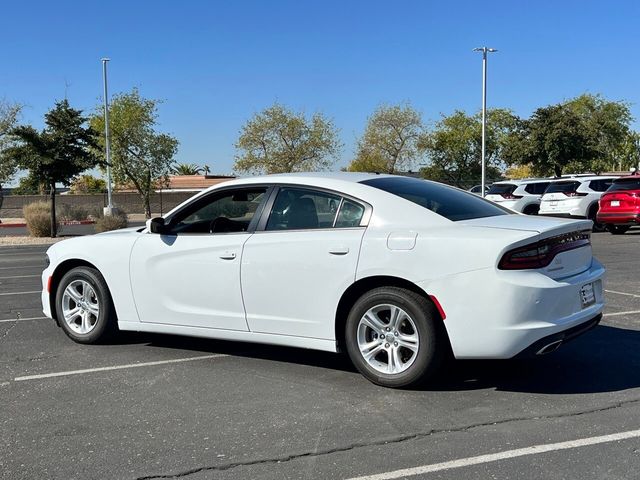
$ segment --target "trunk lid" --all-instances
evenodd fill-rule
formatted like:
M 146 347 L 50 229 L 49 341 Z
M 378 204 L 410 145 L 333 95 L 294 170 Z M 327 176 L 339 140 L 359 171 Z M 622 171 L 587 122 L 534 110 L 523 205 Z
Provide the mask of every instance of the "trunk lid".
M 489 217 L 457 222 L 472 227 L 493 228 L 497 229 L 527 231 L 532 233 L 531 238 L 505 246 L 503 254 L 513 249 L 551 239 L 556 243 L 560 242 L 571 241 L 572 235 L 586 230 L 591 231 L 593 223 L 589 220 L 575 220 L 515 214 Z M 555 279 L 576 275 L 590 268 L 592 261 L 592 252 L 591 245 L 589 244 L 581 247 L 561 252 L 556 255 L 549 265 L 538 270 L 548 276 Z
M 604 194 L 601 198 L 600 203 L 600 211 L 612 213 L 630 211 L 636 211 L 640 206 L 640 191 L 616 191 Z

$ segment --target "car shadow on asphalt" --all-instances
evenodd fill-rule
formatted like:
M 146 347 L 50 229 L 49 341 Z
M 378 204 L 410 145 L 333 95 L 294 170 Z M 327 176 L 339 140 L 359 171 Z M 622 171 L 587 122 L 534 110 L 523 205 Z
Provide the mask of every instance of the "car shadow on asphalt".
M 557 351 L 550 354 L 526 359 L 495 361 L 458 361 L 451 364 L 446 374 L 428 389 L 432 390 L 460 391 L 493 388 L 500 391 L 551 394 L 576 394 L 614 392 L 640 387 L 640 331 L 610 326 L 601 325 L 561 347 Z
M 440 376 L 419 389 L 426 391 L 466 391 L 492 388 L 501 391 L 550 394 L 577 394 L 621 391 L 640 387 L 640 331 L 610 326 L 601 325 L 547 355 L 521 360 L 482 361 L 478 360 L 454 361 L 448 363 Z M 278 363 L 288 363 L 341 371 L 351 374 L 357 372 L 346 355 L 286 347 L 155 334 L 136 334 L 128 333 L 122 340 L 127 343 L 146 343 L 151 346 L 211 353 L 217 353 L 263 360 Z

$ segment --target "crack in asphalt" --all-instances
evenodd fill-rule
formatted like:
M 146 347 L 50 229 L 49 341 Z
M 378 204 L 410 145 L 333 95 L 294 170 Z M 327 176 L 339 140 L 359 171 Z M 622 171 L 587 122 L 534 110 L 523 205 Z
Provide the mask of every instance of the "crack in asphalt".
M 4 339 L 16 325 L 18 323 L 11 323 L 10 325 L 4 333 L 0 336 L 0 340 Z
M 516 422 L 536 420 L 567 418 L 613 410 L 635 403 L 640 403 L 640 398 L 618 402 L 608 406 L 575 412 L 527 417 L 517 417 L 490 422 L 478 423 L 451 429 L 437 429 L 378 440 L 371 442 L 355 442 L 342 447 L 337 447 L 319 451 L 310 451 L 271 458 L 253 460 L 245 462 L 236 462 L 219 465 L 199 467 L 171 474 L 152 475 L 137 477 L 136 480 L 170 479 L 181 478 L 207 471 L 225 471 L 240 467 L 283 463 L 303 458 L 319 457 L 336 453 L 340 453 L 366 447 L 396 444 L 440 434 L 464 432 L 479 428 Z

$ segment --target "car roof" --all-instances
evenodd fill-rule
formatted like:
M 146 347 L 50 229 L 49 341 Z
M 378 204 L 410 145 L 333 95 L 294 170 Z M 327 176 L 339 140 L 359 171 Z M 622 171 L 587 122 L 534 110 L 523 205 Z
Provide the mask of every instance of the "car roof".
M 585 176 L 575 177 L 563 178 L 559 179 L 560 181 L 571 182 L 585 182 L 595 180 L 603 180 L 620 178 L 617 176 L 600 176 L 595 175 L 591 176 Z
M 339 190 L 343 188 L 353 187 L 363 181 L 377 178 L 390 177 L 395 177 L 406 178 L 402 176 L 396 175 L 356 172 L 298 172 L 294 173 L 289 173 L 251 176 L 239 178 L 214 185 L 208 188 L 205 192 L 223 187 L 239 186 L 257 184 L 298 184 Z
M 523 178 L 525 179 L 510 180 L 498 181 L 493 184 L 508 184 L 521 185 L 535 183 L 541 183 L 545 182 L 546 183 L 558 180 L 555 178 Z

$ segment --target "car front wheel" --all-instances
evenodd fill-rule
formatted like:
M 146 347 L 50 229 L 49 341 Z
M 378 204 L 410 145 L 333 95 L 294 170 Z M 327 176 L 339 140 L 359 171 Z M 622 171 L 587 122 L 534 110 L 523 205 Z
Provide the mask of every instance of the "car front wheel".
M 382 287 L 367 292 L 354 304 L 347 319 L 345 336 L 347 351 L 356 368 L 368 379 L 374 383 L 387 387 L 406 387 L 421 383 L 428 379 L 437 371 L 445 357 L 447 343 L 439 315 L 431 302 L 424 297 L 412 291 L 395 287 Z
M 70 338 L 79 343 L 91 344 L 103 341 L 113 334 L 117 327 L 116 318 L 111 297 L 105 281 L 101 274 L 93 268 L 83 266 L 72 269 L 64 275 L 59 283 L 56 293 L 56 311 L 59 324 Z

